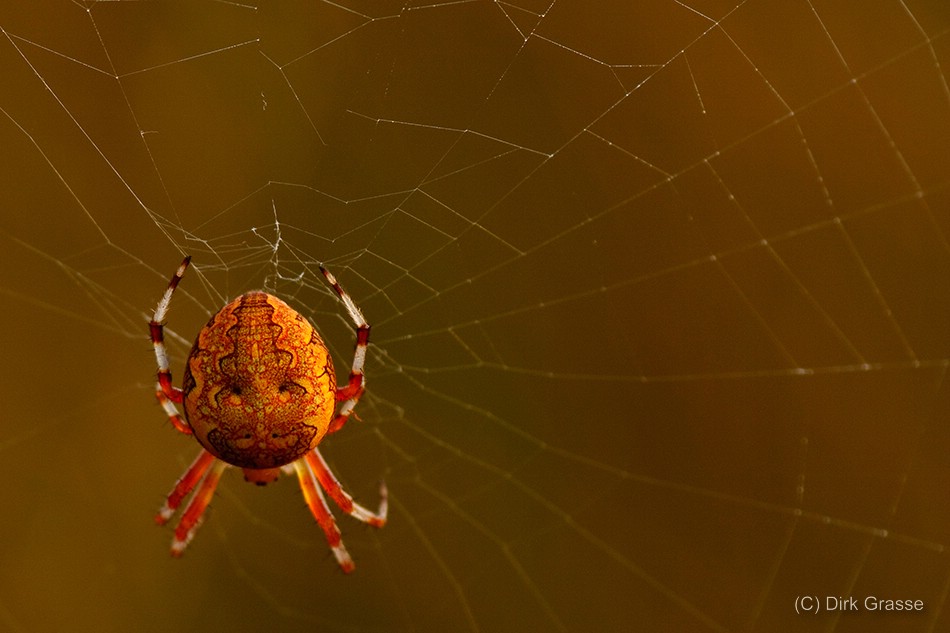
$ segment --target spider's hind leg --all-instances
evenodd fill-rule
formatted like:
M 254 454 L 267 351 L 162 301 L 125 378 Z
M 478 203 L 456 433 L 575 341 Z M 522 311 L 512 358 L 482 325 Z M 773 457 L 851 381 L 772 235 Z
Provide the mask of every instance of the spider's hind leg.
M 178 481 L 170 493 L 165 503 L 155 518 L 156 523 L 163 525 L 172 517 L 184 499 L 197 485 L 197 489 L 186 507 L 176 528 L 170 554 L 177 557 L 181 555 L 194 536 L 201 523 L 203 515 L 213 496 L 221 476 L 227 467 L 227 463 L 217 459 L 205 449 L 201 452 Z

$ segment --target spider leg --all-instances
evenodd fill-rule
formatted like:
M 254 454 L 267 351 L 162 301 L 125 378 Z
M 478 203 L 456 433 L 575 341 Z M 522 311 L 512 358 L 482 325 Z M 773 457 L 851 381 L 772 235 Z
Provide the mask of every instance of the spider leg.
M 337 414 L 330 424 L 328 433 L 332 433 L 340 429 L 349 418 L 365 389 L 365 378 L 363 372 L 371 327 L 354 301 L 345 291 L 331 273 L 321 265 L 320 270 L 341 300 L 346 308 L 350 318 L 356 328 L 356 341 L 353 359 L 347 385 L 336 390 L 336 400 L 342 402 Z
M 383 527 L 387 521 L 388 503 L 388 493 L 385 484 L 381 484 L 380 491 L 381 498 L 379 510 L 375 513 L 356 503 L 351 496 L 342 487 L 317 448 L 314 448 L 304 456 L 305 461 L 321 486 L 334 501 L 343 511 L 356 519 L 375 527 Z
M 187 268 L 191 259 L 189 255 L 182 262 L 170 280 L 163 296 L 156 308 L 152 319 L 149 323 L 149 330 L 156 358 L 158 369 L 157 375 L 156 396 L 166 412 L 173 426 L 182 433 L 191 434 L 191 430 L 181 417 L 175 404 L 182 402 L 182 393 L 180 389 L 173 386 L 167 351 L 164 344 L 164 330 L 163 321 L 168 311 L 172 296 Z
M 164 525 L 174 514 L 184 499 L 195 487 L 207 472 L 215 457 L 210 453 L 203 449 L 177 482 L 169 494 L 164 504 L 155 517 L 155 522 L 160 525 Z
M 179 557 L 193 538 L 202 521 L 202 517 L 213 496 L 221 476 L 228 465 L 227 463 L 212 457 L 210 469 L 206 466 L 203 468 L 209 471 L 204 475 L 198 488 L 186 507 L 179 522 L 176 527 L 171 547 L 172 556 Z M 199 461 L 205 456 L 201 454 Z
M 173 400 L 167 396 L 159 383 L 156 383 L 156 397 L 166 413 L 170 421 L 175 429 L 184 434 L 189 435 L 194 434 L 189 425 L 183 420 Z M 179 397 L 179 401 L 181 401 L 181 391 L 176 389 Z
M 355 568 L 355 564 L 342 542 L 341 533 L 321 491 L 311 467 L 304 459 L 299 459 L 293 463 L 297 474 L 303 496 L 313 516 L 324 532 L 331 550 L 338 564 L 344 573 L 351 573 Z

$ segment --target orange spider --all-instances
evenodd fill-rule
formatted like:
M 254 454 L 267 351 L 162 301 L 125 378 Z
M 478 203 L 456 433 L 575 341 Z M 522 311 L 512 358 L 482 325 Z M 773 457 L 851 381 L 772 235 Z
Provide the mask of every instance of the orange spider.
M 201 329 L 187 360 L 181 389 L 174 387 L 163 337 L 163 324 L 172 296 L 191 260 L 187 256 L 171 279 L 149 325 L 158 367 L 157 397 L 175 429 L 195 437 L 203 449 L 171 491 L 154 521 L 163 526 L 197 486 L 176 527 L 170 553 L 179 557 L 194 536 L 222 474 L 229 464 L 242 468 L 246 480 L 261 485 L 276 480 L 281 471 L 296 472 L 305 501 L 322 530 L 341 569 L 348 574 L 355 566 L 342 542 L 340 531 L 323 495 L 323 489 L 345 513 L 376 528 L 384 526 L 387 513 L 387 489 L 381 484 L 381 504 L 376 514 L 354 502 L 330 470 L 317 447 L 323 437 L 342 428 L 365 390 L 364 365 L 370 330 L 358 306 L 326 269 L 319 268 L 343 303 L 356 328 L 356 347 L 347 386 L 337 389 L 332 360 L 323 341 L 309 321 L 280 299 L 262 291 L 246 293 L 226 305 Z M 184 420 L 179 413 L 177 403 L 184 405 Z

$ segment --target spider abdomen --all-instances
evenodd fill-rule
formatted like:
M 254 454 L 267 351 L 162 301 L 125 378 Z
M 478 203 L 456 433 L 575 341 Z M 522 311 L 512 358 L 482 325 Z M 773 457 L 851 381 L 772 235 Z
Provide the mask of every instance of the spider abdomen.
M 249 292 L 235 299 L 214 315 L 199 333 L 186 363 L 183 385 L 183 400 L 185 416 L 196 438 L 207 451 L 230 464 L 247 469 L 271 469 L 293 462 L 318 445 L 328 430 L 335 406 L 335 377 L 331 358 L 324 343 L 310 322 L 283 301 L 265 292 Z

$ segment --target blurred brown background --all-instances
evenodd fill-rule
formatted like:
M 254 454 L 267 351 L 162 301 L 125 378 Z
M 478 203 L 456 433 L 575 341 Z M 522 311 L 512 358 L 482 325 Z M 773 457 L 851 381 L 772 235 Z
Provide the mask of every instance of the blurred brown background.
M 0 630 L 21 633 L 56 631 L 948 631 L 950 438 L 947 368 L 950 357 L 950 10 L 942 0 L 740 0 L 380 2 L 6 2 L 0 9 L 0 404 Z M 352 355 L 352 328 L 316 270 L 325 261 L 374 323 L 367 393 L 350 425 L 322 445 L 325 456 L 356 499 L 374 507 L 381 477 L 391 490 L 391 523 L 379 531 L 338 518 L 357 572 L 340 574 L 291 477 L 260 490 L 227 471 L 205 524 L 181 561 L 167 556 L 172 529 L 153 526 L 152 516 L 197 447 L 173 431 L 153 397 L 154 361 L 145 324 L 170 275 L 186 252 L 195 258 L 168 315 L 169 344 L 177 379 L 196 331 L 229 297 L 263 286 L 314 319 L 343 369 Z M 910 614 L 794 612 L 799 596 L 920 599 L 925 610 Z

